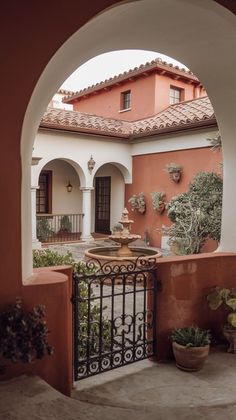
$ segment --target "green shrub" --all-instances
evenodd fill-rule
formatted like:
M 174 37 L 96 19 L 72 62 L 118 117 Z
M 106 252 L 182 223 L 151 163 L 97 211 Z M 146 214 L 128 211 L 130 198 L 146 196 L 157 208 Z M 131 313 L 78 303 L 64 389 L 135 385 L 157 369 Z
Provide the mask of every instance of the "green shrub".
M 68 215 L 64 215 L 64 217 L 63 215 L 60 221 L 60 231 L 67 232 L 71 232 L 72 230 L 72 224 L 69 219 L 69 216 Z
M 33 267 L 35 268 L 52 266 L 63 265 L 74 265 L 75 262 L 72 256 L 72 253 L 68 252 L 67 253 L 66 255 L 61 255 L 57 252 L 49 249 L 46 249 L 42 250 L 33 250 Z
M 46 324 L 43 319 L 45 315 L 45 307 L 42 305 L 38 305 L 33 308 L 32 311 L 23 311 L 21 299 L 17 298 L 15 303 L 11 305 L 4 311 L 0 313 L 0 357 L 11 360 L 12 362 L 16 362 L 20 361 L 24 363 L 29 363 L 36 359 L 40 359 L 45 355 L 49 355 L 53 354 L 53 349 L 47 341 L 48 329 Z M 1 366 L 1 372 L 5 372 L 5 366 Z
M 172 198 L 167 205 L 167 215 L 173 223 L 167 232 L 170 237 L 170 245 L 178 245 L 179 254 L 192 254 L 199 253 L 202 247 L 208 238 L 220 241 L 221 223 L 222 197 L 223 181 L 218 174 L 211 172 L 201 172 L 194 177 L 187 192 Z
M 41 241 L 46 241 L 51 237 L 54 235 L 54 231 L 52 230 L 50 226 L 49 219 L 45 217 L 38 217 L 37 220 L 37 238 Z
M 95 296 L 91 290 L 90 295 L 90 316 L 88 320 L 88 304 L 89 286 L 86 277 L 95 274 L 98 269 L 97 264 L 92 264 L 88 267 L 83 261 L 75 262 L 70 251 L 65 255 L 61 255 L 57 252 L 49 249 L 43 250 L 33 250 L 33 264 L 34 268 L 62 265 L 73 265 L 74 274 L 80 275 L 79 286 L 79 304 L 78 309 L 79 331 L 79 357 L 83 359 L 86 355 L 89 346 L 90 355 L 98 354 L 100 342 L 99 338 L 100 332 L 100 325 L 102 329 L 101 333 L 102 337 L 102 351 L 110 349 L 111 323 L 106 317 L 103 316 L 100 324 L 100 307 L 96 304 L 91 302 Z M 88 322 L 90 326 L 90 333 L 88 337 Z M 107 307 L 102 307 L 104 311 Z

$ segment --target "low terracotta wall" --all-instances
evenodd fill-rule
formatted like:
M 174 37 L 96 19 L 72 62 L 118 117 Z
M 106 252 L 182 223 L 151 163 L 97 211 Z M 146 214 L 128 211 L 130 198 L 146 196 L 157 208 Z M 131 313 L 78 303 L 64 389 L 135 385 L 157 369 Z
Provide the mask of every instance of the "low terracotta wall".
M 217 285 L 231 288 L 236 286 L 236 254 L 216 253 L 211 254 L 202 254 L 198 255 L 172 258 L 170 257 L 163 258 L 158 261 L 158 278 L 162 284 L 162 290 L 158 292 L 157 301 L 157 360 L 165 360 L 172 357 L 171 343 L 169 338 L 172 329 L 179 327 L 189 326 L 194 324 L 204 328 L 210 328 L 213 334 L 220 337 L 222 325 L 225 323 L 226 313 L 224 310 L 211 311 L 206 300 L 206 295 L 212 287 Z
M 70 395 L 72 387 L 72 309 L 70 301 L 71 296 L 72 270 L 71 266 L 62 266 L 60 267 L 52 267 L 37 269 L 27 285 L 22 285 L 21 296 L 25 308 L 30 310 L 34 305 L 43 304 L 46 308 L 46 320 L 50 333 L 48 336 L 48 341 L 54 348 L 54 354 L 51 356 L 46 356 L 42 359 L 29 364 L 20 363 L 12 364 L 11 362 L 7 364 L 7 370 L 5 375 L 1 375 L 1 379 L 6 379 L 23 374 L 38 375 L 55 388 L 66 395 Z

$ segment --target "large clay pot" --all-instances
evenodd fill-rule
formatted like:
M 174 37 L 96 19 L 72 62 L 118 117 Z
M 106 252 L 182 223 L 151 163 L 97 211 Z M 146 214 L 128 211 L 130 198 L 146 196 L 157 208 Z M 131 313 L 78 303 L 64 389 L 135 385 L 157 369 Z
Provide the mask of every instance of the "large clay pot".
M 231 353 L 236 354 L 236 328 L 231 328 L 227 326 L 223 328 L 223 333 L 225 337 L 228 341 L 229 342 L 229 346 L 227 350 L 227 352 Z
M 202 368 L 207 357 L 209 353 L 209 350 L 210 346 L 208 345 L 201 347 L 187 347 L 180 345 L 175 342 L 172 343 L 174 355 L 176 360 L 176 365 L 179 369 L 187 371 L 198 371 Z

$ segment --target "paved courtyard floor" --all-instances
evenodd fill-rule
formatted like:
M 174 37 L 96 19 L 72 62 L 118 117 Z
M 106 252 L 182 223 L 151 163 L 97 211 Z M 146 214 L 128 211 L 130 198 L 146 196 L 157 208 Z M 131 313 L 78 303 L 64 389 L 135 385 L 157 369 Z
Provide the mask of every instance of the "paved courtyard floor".
M 177 369 L 173 363 L 163 364 L 157 364 L 148 360 L 87 379 L 77 383 L 71 398 L 65 397 L 50 387 L 39 378 L 22 376 L 6 382 L 0 382 L 0 420 L 117 420 L 214 420 L 236 420 L 236 356 L 225 352 L 213 351 L 209 357 L 203 370 L 195 373 L 183 372 Z

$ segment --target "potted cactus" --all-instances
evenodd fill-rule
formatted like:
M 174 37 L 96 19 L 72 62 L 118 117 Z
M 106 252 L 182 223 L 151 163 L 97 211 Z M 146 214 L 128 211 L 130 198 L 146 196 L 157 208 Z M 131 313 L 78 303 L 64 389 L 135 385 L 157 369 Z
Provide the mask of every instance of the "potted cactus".
M 187 371 L 197 371 L 202 368 L 209 353 L 210 343 L 210 335 L 209 330 L 203 329 L 196 326 L 190 326 L 192 327 L 177 328 L 173 330 L 171 336 L 173 352 L 176 360 L 176 365 L 179 369 Z
M 207 296 L 207 299 L 209 306 L 212 310 L 216 310 L 223 305 L 229 312 L 227 316 L 227 321 L 223 328 L 223 333 L 225 337 L 229 343 L 228 352 L 236 354 L 236 290 L 216 286 Z

